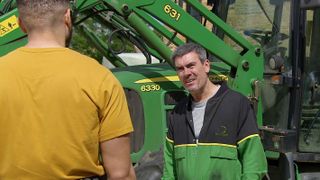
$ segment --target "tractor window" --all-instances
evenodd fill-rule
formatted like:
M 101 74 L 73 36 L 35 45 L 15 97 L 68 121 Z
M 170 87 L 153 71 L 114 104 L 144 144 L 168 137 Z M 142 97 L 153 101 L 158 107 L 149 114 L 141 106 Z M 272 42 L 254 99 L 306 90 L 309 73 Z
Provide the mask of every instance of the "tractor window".
M 226 19 L 228 23 L 242 34 L 253 44 L 258 44 L 263 48 L 265 63 L 264 84 L 261 92 L 263 107 L 263 125 L 283 129 L 287 129 L 288 113 L 282 113 L 284 112 L 288 112 L 290 95 L 289 88 L 281 82 L 282 75 L 287 76 L 291 76 L 291 61 L 288 54 L 289 45 L 290 23 L 290 15 L 291 1 L 277 0 L 262 0 L 258 1 L 246 0 L 229 1 L 230 2 Z M 226 15 L 220 14 L 220 18 Z M 219 11 L 220 13 L 224 13 L 226 11 Z
M 299 140 L 299 150 L 306 152 L 320 152 L 320 58 L 319 54 L 320 50 L 320 8 L 315 10 L 307 10 L 306 38 L 306 50 L 305 69 L 303 73 L 303 97 L 301 117 Z
M 144 143 L 145 129 L 144 123 L 145 125 L 145 123 L 143 106 L 142 101 L 139 95 L 136 91 L 129 89 L 125 88 L 124 90 L 128 104 L 128 106 L 130 114 L 134 128 L 134 133 L 131 134 L 131 152 L 137 153 L 142 147 Z

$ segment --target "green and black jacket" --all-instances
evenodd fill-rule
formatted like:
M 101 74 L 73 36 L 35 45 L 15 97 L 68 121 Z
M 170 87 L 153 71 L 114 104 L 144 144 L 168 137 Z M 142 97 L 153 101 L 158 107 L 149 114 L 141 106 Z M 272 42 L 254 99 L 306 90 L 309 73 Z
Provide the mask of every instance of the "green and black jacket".
M 169 119 L 168 126 L 167 140 L 164 151 L 165 165 L 163 179 L 200 180 L 240 180 L 248 179 L 252 180 L 261 179 L 267 171 L 267 164 L 266 159 L 259 135 L 255 116 L 248 99 L 242 95 L 230 89 L 223 83 L 215 96 L 209 99 L 206 106 L 203 125 L 198 139 L 195 138 L 193 124 L 191 104 L 191 97 L 182 100 L 174 109 Z

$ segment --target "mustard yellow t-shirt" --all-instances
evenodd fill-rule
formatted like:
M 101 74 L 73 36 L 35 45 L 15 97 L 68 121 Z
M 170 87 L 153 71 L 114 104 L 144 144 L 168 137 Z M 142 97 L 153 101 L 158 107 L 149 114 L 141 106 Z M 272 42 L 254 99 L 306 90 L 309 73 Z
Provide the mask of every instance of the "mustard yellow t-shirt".
M 133 130 L 124 93 L 120 84 L 110 71 L 92 59 L 66 48 L 27 48 L 23 47 L 14 51 L 0 59 L 0 180 L 27 179 L 74 179 L 104 174 L 103 166 L 99 162 L 99 143 L 131 132 Z

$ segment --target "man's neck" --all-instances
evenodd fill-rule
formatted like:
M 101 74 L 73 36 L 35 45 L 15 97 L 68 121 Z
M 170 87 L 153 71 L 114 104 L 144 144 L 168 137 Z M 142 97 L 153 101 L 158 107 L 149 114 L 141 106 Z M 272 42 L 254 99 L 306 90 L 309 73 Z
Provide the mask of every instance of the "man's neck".
M 28 42 L 26 46 L 26 47 L 33 48 L 50 48 L 61 47 L 65 47 L 65 41 L 63 37 L 64 36 L 58 36 L 54 34 L 56 33 L 50 32 L 45 32 L 37 33 L 36 32 L 28 34 Z
M 197 93 L 191 93 L 192 96 L 194 101 L 196 102 L 200 102 L 206 100 L 211 97 L 215 95 L 217 92 L 220 86 L 218 85 L 213 84 L 212 82 L 208 80 L 208 81 L 205 87 L 204 88 L 204 89 Z

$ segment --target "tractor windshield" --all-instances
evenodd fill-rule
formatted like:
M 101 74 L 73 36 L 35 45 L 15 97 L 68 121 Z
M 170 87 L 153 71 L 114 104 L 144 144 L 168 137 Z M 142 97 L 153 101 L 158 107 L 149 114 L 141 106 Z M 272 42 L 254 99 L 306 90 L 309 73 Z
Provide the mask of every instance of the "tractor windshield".
M 299 150 L 306 152 L 320 152 L 320 58 L 319 54 L 320 50 L 320 8 L 313 10 L 307 10 L 307 21 L 305 34 L 306 40 L 306 55 L 304 65 L 303 80 L 303 93 L 301 119 L 300 129 L 301 131 L 299 138 Z
M 264 48 L 265 69 L 263 87 L 261 93 L 263 105 L 263 125 L 272 127 L 273 128 L 286 129 L 288 125 L 288 113 L 283 113 L 289 111 L 290 92 L 288 87 L 283 85 L 281 80 L 281 76 L 291 77 L 292 64 L 289 55 L 290 17 L 291 1 L 273 0 L 258 0 L 254 1 L 250 0 L 236 0 L 234 1 L 227 1 L 230 3 L 226 6 L 219 6 L 222 7 L 228 7 L 228 11 L 223 11 L 220 9 L 215 9 L 219 16 L 225 19 L 227 23 L 233 27 L 246 37 L 251 42 L 254 44 L 258 44 Z M 228 12 L 228 14 L 223 14 L 223 12 Z M 228 41 L 226 37 L 224 41 Z

